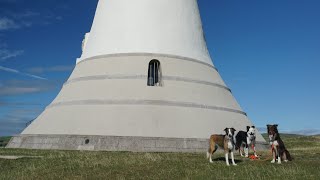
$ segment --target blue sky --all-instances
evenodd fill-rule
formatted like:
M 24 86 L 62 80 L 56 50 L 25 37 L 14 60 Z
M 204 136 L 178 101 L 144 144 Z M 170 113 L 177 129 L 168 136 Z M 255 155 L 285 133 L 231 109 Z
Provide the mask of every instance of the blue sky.
M 264 128 L 267 123 L 278 123 L 283 132 L 320 134 L 320 117 L 319 113 L 320 101 L 320 72 L 318 68 L 320 64 L 320 0 L 270 0 L 266 1 L 248 0 L 200 0 L 199 4 L 209 50 L 215 65 L 228 86 L 232 89 L 234 95 L 244 110 L 257 127 Z M 18 134 L 25 128 L 26 123 L 38 116 L 55 97 L 73 69 L 76 60 L 81 54 L 81 44 L 84 34 L 90 30 L 96 6 L 97 0 L 31 0 L 0 0 L 0 136 Z

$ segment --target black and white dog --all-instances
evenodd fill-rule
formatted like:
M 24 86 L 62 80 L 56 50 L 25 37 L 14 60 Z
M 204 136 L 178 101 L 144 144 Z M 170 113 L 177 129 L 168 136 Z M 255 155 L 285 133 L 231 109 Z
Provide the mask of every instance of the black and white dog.
M 256 139 L 255 126 L 247 126 L 247 132 L 243 131 L 239 131 L 237 135 L 236 136 L 236 145 L 235 149 L 238 150 L 239 150 L 240 155 L 243 156 L 243 150 L 245 153 L 245 157 L 248 157 L 249 155 L 249 147 L 251 146 L 254 152 L 255 157 L 259 157 L 257 156 L 255 147 Z

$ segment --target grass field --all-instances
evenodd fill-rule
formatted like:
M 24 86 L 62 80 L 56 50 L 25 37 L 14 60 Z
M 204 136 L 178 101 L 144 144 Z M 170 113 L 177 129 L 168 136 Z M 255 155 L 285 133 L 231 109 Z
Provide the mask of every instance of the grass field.
M 8 149 L 0 148 L 0 156 L 10 155 L 21 156 L 28 156 L 23 158 L 14 160 L 0 159 L 0 179 L 112 179 L 213 179 L 266 179 L 270 180 L 277 179 L 319 179 L 320 175 L 320 136 L 310 137 L 285 135 L 283 139 L 288 149 L 294 158 L 294 161 L 279 165 L 270 163 L 271 158 L 269 151 L 261 152 L 261 160 L 252 161 L 241 157 L 236 153 L 236 161 L 239 165 L 227 167 L 224 161 L 223 154 L 218 154 L 214 155 L 214 163 L 210 164 L 203 153 L 141 153 L 119 152 L 90 152 L 68 151 L 55 151 Z

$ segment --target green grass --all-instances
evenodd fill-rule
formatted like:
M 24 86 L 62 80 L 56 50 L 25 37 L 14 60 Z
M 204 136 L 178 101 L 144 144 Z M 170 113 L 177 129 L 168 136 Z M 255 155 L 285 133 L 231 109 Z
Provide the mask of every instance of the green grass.
M 25 158 L 14 160 L 10 160 L 0 159 L 0 179 L 112 179 L 213 179 L 265 179 L 269 180 L 278 179 L 318 179 L 320 176 L 320 137 L 289 136 L 287 137 L 282 137 L 287 147 L 294 158 L 294 161 L 279 165 L 270 163 L 271 158 L 269 151 L 261 152 L 261 160 L 253 161 L 239 157 L 236 152 L 236 159 L 239 166 L 233 166 L 227 167 L 224 161 L 223 154 L 214 154 L 214 163 L 210 164 L 206 158 L 205 153 L 142 153 L 120 152 L 91 152 L 69 151 L 56 151 L 9 149 L 0 148 L 0 155 L 42 156 L 42 158 Z

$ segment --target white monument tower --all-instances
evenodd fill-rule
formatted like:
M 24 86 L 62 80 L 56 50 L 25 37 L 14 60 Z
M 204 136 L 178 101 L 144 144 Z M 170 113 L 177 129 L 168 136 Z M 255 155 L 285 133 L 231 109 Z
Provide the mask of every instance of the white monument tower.
M 83 42 L 83 54 L 77 61 L 76 67 L 59 94 L 40 116 L 19 135 L 15 136 L 7 146 L 13 148 L 62 149 L 152 151 L 173 151 L 188 152 L 205 151 L 208 146 L 208 138 L 213 133 L 222 133 L 226 127 L 233 127 L 237 130 L 244 130 L 251 123 L 234 98 L 230 90 L 225 84 L 213 64 L 207 49 L 198 7 L 197 0 L 99 0 L 91 31 L 87 33 Z M 266 142 L 259 133 L 256 140 L 261 143 Z

